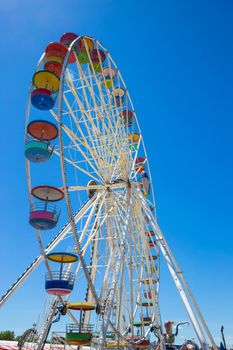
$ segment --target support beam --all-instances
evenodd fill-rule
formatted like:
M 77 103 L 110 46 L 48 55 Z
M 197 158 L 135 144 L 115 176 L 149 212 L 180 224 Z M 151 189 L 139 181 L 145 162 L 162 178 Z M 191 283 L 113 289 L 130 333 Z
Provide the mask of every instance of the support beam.
M 145 200 L 141 194 L 140 195 L 143 204 L 143 208 L 147 216 L 151 219 L 151 224 L 156 234 L 157 241 L 161 251 L 167 263 L 168 268 L 181 297 L 182 300 L 187 311 L 195 331 L 202 347 L 202 349 L 207 350 L 209 349 L 205 336 L 202 330 L 199 322 L 193 310 L 195 310 L 205 330 L 214 349 L 217 350 L 217 347 L 203 317 L 191 292 L 189 288 L 187 288 L 188 285 L 181 270 L 180 269 L 163 235 L 163 234 L 151 212 Z M 190 298 L 188 300 L 187 294 Z
M 6 292 L 1 298 L 0 301 L 0 307 L 2 307 L 12 295 L 16 290 L 31 274 L 38 266 L 43 259 L 42 255 L 38 255 L 35 259 L 26 269 L 22 274 L 16 281 Z M 62 229 L 54 238 L 48 245 L 45 250 L 46 255 L 47 254 L 56 247 L 61 240 L 66 236 L 71 229 L 71 226 L 69 221 Z M 91 206 L 95 201 L 97 196 L 96 192 L 95 195 L 90 199 L 84 203 L 84 204 L 75 215 L 74 218 L 75 222 L 78 222 L 81 217 L 88 211 Z

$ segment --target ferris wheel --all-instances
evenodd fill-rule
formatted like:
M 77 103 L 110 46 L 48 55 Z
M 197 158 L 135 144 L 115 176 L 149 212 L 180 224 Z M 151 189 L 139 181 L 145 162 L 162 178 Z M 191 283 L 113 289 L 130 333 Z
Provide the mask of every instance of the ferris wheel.
M 42 348 L 54 317 L 58 311 L 71 319 L 66 328 L 65 341 L 66 346 L 88 346 L 93 349 L 109 349 L 113 348 L 132 349 L 165 349 L 169 336 L 163 329 L 159 305 L 160 258 L 162 254 L 186 308 L 192 324 L 203 349 L 208 349 L 207 340 L 216 348 L 213 338 L 156 220 L 156 210 L 152 179 L 146 150 L 137 117 L 127 88 L 120 72 L 108 51 L 95 39 L 88 36 L 79 36 L 73 33 L 65 33 L 58 42 L 49 43 L 37 66 L 31 82 L 25 125 L 25 151 L 30 209 L 29 222 L 35 230 L 41 253 L 0 301 L 5 301 L 43 259 L 47 268 L 45 290 L 52 299 L 43 331 L 37 335 L 34 348 L 38 350 Z M 51 242 L 47 243 L 47 230 L 53 235 Z

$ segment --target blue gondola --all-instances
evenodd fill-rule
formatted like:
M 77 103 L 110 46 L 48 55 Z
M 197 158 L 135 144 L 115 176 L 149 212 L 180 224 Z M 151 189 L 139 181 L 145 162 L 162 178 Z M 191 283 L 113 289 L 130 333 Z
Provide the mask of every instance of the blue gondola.
M 50 159 L 53 152 L 53 148 L 50 147 L 50 142 L 43 142 L 35 140 L 29 140 L 25 145 L 25 156 L 28 160 L 33 162 L 36 163 L 44 163 L 48 161 Z
M 59 296 L 66 295 L 70 294 L 73 289 L 75 280 L 75 274 L 70 271 L 63 271 L 63 265 L 66 264 L 71 264 L 77 261 L 78 257 L 75 254 L 71 253 L 59 252 L 57 253 L 51 253 L 47 255 L 47 259 L 54 262 L 59 263 L 60 263 L 60 267 L 59 271 L 51 272 L 51 271 L 46 274 L 45 283 L 45 288 L 48 294 L 53 295 Z

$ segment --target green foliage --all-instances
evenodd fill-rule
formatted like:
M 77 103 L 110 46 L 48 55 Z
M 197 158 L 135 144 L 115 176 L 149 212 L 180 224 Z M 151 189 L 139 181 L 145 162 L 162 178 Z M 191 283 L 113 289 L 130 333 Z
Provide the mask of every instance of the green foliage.
M 6 330 L 5 331 L 1 331 L 0 334 L 0 340 L 10 340 L 10 341 L 15 339 L 15 336 L 14 331 Z
M 19 341 L 21 338 L 21 336 L 17 336 L 13 339 L 16 341 Z

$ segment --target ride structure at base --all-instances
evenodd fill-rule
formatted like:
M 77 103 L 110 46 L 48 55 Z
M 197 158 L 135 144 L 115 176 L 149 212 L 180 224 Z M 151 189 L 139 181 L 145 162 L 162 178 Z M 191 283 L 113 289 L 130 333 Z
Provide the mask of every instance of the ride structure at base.
M 63 317 L 70 318 L 63 335 L 56 334 L 52 339 L 51 349 L 59 344 L 68 348 L 74 346 L 81 348 L 85 346 L 98 350 L 115 348 L 126 349 L 157 349 L 164 350 L 174 346 L 175 336 L 172 332 L 171 324 L 163 326 L 159 298 L 160 274 L 160 258 L 163 257 L 189 317 L 195 335 L 203 350 L 218 349 L 182 272 L 157 222 L 153 185 L 147 154 L 138 120 L 126 85 L 118 68 L 108 51 L 94 38 L 65 32 L 58 42 L 49 43 L 42 54 L 32 78 L 27 107 L 25 131 L 25 154 L 30 208 L 29 221 L 35 232 L 41 253 L 1 298 L 0 305 L 4 304 L 13 293 L 43 260 L 47 271 L 45 285 L 46 292 L 52 299 L 44 310 L 42 326 L 36 328 L 32 349 L 41 350 L 52 325 Z M 72 303 L 68 299 L 73 295 L 84 302 Z M 51 270 L 51 263 L 61 266 L 57 271 Z M 50 242 L 47 233 L 48 229 L 54 237 Z M 58 200 L 61 204 L 61 210 L 54 205 Z M 79 320 L 76 319 L 76 309 L 79 313 Z

